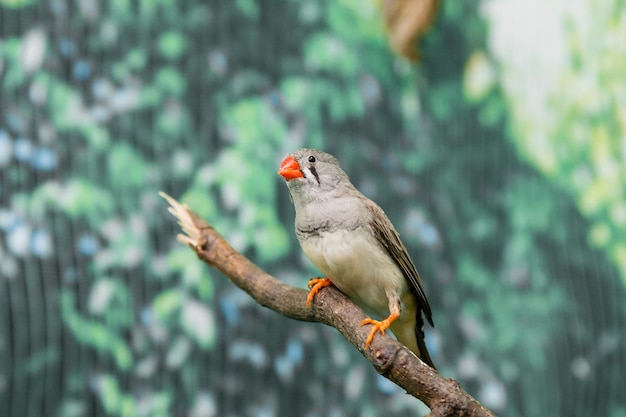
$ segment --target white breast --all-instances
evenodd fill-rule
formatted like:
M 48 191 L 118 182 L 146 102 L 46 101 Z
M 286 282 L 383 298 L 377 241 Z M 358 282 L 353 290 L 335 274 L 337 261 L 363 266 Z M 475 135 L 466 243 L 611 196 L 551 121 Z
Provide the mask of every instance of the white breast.
M 389 314 L 387 294 L 394 293 L 402 296 L 408 292 L 408 284 L 401 271 L 387 252 L 378 242 L 372 234 L 360 228 L 352 231 L 342 230 L 331 232 L 323 232 L 318 236 L 311 236 L 300 242 L 304 252 L 314 265 L 331 280 L 345 294 L 369 314 L 380 317 L 385 317 Z

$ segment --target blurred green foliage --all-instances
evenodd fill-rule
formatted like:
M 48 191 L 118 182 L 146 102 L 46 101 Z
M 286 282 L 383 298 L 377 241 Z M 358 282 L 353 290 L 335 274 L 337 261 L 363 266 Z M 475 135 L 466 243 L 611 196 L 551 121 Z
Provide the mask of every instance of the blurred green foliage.
M 508 11 L 448 1 L 421 48 L 423 61 L 416 69 L 389 52 L 376 2 L 293 0 L 262 6 L 260 1 L 53 1 L 0 3 L 0 411 L 1 415 L 114 416 L 263 416 L 267 415 L 404 416 L 428 411 L 380 376 L 333 329 L 289 321 L 263 309 L 174 240 L 178 229 L 156 192 L 166 190 L 211 222 L 235 247 L 284 281 L 301 287 L 317 272 L 304 260 L 293 235 L 293 209 L 276 169 L 283 155 L 301 146 L 322 148 L 336 155 L 356 185 L 381 205 L 399 229 L 422 274 L 433 309 L 436 329 L 427 329 L 427 342 L 438 367 L 500 415 L 624 415 L 621 384 L 626 366 L 623 252 L 621 235 L 623 195 L 609 193 L 620 188 L 623 136 L 618 69 L 624 69 L 616 40 L 623 19 L 607 13 L 589 13 L 565 26 L 572 59 L 554 75 L 549 57 L 526 59 L 533 78 L 555 77 L 545 114 L 526 116 L 524 106 L 538 105 L 508 83 L 520 62 L 500 51 L 495 40 Z M 582 29 L 604 34 L 608 39 L 598 51 Z M 598 103 L 589 116 L 587 97 Z M 527 124 L 551 120 L 548 128 Z
M 592 1 L 555 5 L 548 10 L 543 25 L 549 25 L 554 36 L 549 48 L 536 48 L 537 39 L 533 37 L 516 37 L 514 24 L 508 15 L 504 20 L 493 14 L 495 51 L 502 68 L 502 78 L 512 115 L 511 124 L 517 138 L 517 145 L 525 157 L 545 175 L 573 195 L 581 212 L 592 222 L 587 238 L 592 245 L 603 249 L 618 267 L 622 278 L 626 279 L 626 200 L 623 184 L 626 177 L 625 163 L 626 107 L 624 96 L 626 92 L 622 74 L 626 64 L 626 46 L 621 40 L 626 32 L 626 16 L 620 12 L 626 4 L 623 0 L 613 0 L 598 4 Z M 518 24 L 532 18 L 543 5 L 538 2 L 531 2 L 519 9 Z M 542 80 L 537 83 L 537 61 L 541 62 Z M 546 108 L 535 104 L 540 100 Z M 542 88 L 530 88 L 535 83 Z M 510 59 L 513 52 L 518 59 Z

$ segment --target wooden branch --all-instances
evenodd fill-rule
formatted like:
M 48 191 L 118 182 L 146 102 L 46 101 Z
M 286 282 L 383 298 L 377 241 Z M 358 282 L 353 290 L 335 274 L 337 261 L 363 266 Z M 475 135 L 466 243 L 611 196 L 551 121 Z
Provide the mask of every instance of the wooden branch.
M 164 193 L 159 194 L 171 204 L 169 210 L 178 220 L 184 234 L 178 235 L 178 240 L 192 248 L 201 260 L 220 271 L 236 285 L 245 291 L 261 305 L 292 319 L 311 322 L 319 322 L 334 327 L 346 337 L 374 367 L 379 373 L 406 390 L 411 395 L 423 401 L 431 410 L 430 417 L 456 416 L 478 417 L 495 416 L 460 388 L 455 380 L 444 378 L 389 335 L 377 334 L 368 350 L 363 347 L 371 328 L 358 325 L 366 316 L 362 310 L 334 287 L 328 287 L 320 291 L 315 297 L 311 307 L 306 305 L 307 291 L 284 284 L 262 270 L 228 244 L 219 233 L 193 211 Z

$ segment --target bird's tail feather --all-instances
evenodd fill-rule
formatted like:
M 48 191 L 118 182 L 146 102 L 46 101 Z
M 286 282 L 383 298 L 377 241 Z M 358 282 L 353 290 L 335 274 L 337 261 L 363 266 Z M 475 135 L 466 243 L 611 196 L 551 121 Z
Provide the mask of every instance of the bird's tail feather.
M 423 329 L 423 320 L 419 317 L 418 317 L 414 326 L 404 326 L 399 323 L 393 323 L 390 327 L 399 342 L 405 346 L 419 357 L 421 360 L 434 369 L 436 369 L 426 347 Z
M 426 346 L 423 329 L 422 327 L 417 327 L 416 325 L 415 333 L 417 345 L 419 352 L 413 352 L 421 358 L 421 360 L 434 369 L 436 368 L 431 358 Z

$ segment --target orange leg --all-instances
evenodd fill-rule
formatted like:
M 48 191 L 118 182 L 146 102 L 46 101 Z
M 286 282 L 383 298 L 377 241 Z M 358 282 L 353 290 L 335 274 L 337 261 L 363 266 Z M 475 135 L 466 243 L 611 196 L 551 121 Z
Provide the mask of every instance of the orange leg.
M 397 312 L 392 312 L 389 317 L 381 321 L 374 320 L 370 318 L 364 320 L 359 324 L 362 326 L 366 324 L 371 324 L 374 326 L 371 331 L 366 341 L 365 346 L 368 349 L 370 345 L 376 332 L 379 331 L 383 334 L 385 334 L 385 332 L 389 327 L 392 322 L 398 318 L 400 314 Z
M 310 306 L 313 299 L 319 290 L 323 288 L 328 286 L 332 286 L 333 284 L 331 280 L 327 278 L 314 278 L 309 281 L 308 286 L 310 291 L 307 298 L 307 305 Z

